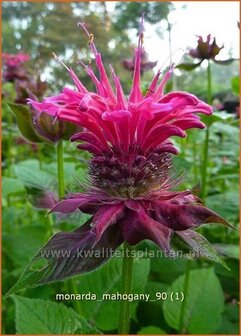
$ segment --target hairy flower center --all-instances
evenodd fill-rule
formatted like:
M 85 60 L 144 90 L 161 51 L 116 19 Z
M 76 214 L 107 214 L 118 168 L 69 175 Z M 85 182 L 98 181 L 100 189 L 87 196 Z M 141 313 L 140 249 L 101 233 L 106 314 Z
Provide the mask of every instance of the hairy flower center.
M 139 148 L 131 146 L 128 151 L 115 150 L 113 155 L 99 156 L 92 159 L 90 165 L 89 171 L 93 185 L 98 188 L 104 190 L 111 195 L 127 199 L 133 199 L 150 193 L 165 187 L 165 185 L 169 180 L 170 176 L 169 172 L 171 168 L 171 163 L 172 155 L 166 152 L 159 153 L 158 150 L 151 152 L 148 156 L 144 156 Z

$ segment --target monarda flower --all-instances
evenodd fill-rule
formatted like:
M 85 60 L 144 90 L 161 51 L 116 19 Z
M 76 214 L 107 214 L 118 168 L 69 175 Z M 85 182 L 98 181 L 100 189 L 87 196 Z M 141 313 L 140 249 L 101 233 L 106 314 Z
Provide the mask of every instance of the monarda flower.
M 212 114 L 212 108 L 192 94 L 178 91 L 164 94 L 164 87 L 174 69 L 172 66 L 158 85 L 160 70 L 154 77 L 147 92 L 143 95 L 140 84 L 141 54 L 143 50 L 143 21 L 135 56 L 135 65 L 131 90 L 128 99 L 123 93 L 120 81 L 111 66 L 110 70 L 114 85 L 113 90 L 102 62 L 102 58 L 93 41 L 93 35 L 88 32 L 83 24 L 79 24 L 88 35 L 90 48 L 94 55 L 99 74 L 98 79 L 89 64 L 83 67 L 95 85 L 97 92 L 90 92 L 80 81 L 72 69 L 67 68 L 77 90 L 66 88 L 58 95 L 46 98 L 42 102 L 28 101 L 39 112 L 47 113 L 59 120 L 73 123 L 82 128 L 82 131 L 72 136 L 71 141 L 80 142 L 78 148 L 89 152 L 93 155 L 89 162 L 89 183 L 85 192 L 68 195 L 50 210 L 67 214 L 79 210 L 90 215 L 90 219 L 81 227 L 70 233 L 62 232 L 55 234 L 32 261 L 36 262 L 43 257 L 48 261 L 47 265 L 31 278 L 35 283 L 40 284 L 95 269 L 110 257 L 110 253 L 104 253 L 103 249 L 114 250 L 125 241 L 130 245 L 134 245 L 145 239 L 151 240 L 165 251 L 171 251 L 170 240 L 174 234 L 181 238 L 190 247 L 204 255 L 206 239 L 192 229 L 206 223 L 227 223 L 224 219 L 203 205 L 200 199 L 189 190 L 177 191 L 172 190 L 180 181 L 172 171 L 172 157 L 178 152 L 170 138 L 174 136 L 185 137 L 187 129 L 205 127 L 197 113 Z M 95 257 L 92 252 L 99 252 L 99 256 Z
M 78 129 L 75 125 L 60 121 L 54 122 L 54 118 L 46 113 L 41 113 L 41 116 L 33 108 L 29 109 L 23 106 L 27 104 L 27 99 L 30 98 L 37 100 L 42 98 L 47 88 L 47 83 L 42 81 L 39 76 L 35 79 L 24 67 L 24 63 L 30 59 L 29 55 L 25 54 L 19 54 L 13 55 L 7 54 L 3 54 L 4 71 L 3 76 L 5 82 L 14 82 L 16 96 L 15 94 L 14 104 L 8 103 L 9 106 L 16 117 L 19 129 L 24 137 L 33 143 L 37 143 L 45 141 L 52 143 L 56 143 L 61 140 L 68 140 L 71 135 L 75 133 Z
M 153 69 L 157 64 L 157 62 L 155 61 L 153 62 L 148 60 L 148 56 L 145 50 L 143 48 L 140 53 L 141 64 L 140 67 L 140 73 L 142 76 L 144 72 Z M 129 59 L 124 59 L 122 62 L 123 67 L 127 70 L 133 72 L 135 68 L 135 55 L 133 58 Z
M 189 51 L 189 55 L 194 58 L 198 58 L 201 60 L 207 59 L 211 59 L 215 60 L 215 58 L 224 47 L 224 46 L 219 47 L 216 42 L 216 40 L 214 37 L 213 39 L 210 33 L 206 38 L 206 40 L 205 42 L 202 36 L 198 36 L 198 40 L 196 49 L 192 49 Z
M 211 60 L 217 64 L 224 65 L 228 65 L 232 63 L 236 59 L 232 58 L 224 60 L 220 60 L 216 59 L 216 56 L 218 56 L 220 52 L 224 47 L 224 45 L 223 44 L 220 48 L 216 42 L 216 38 L 211 36 L 211 34 L 208 34 L 205 40 L 202 36 L 196 36 L 198 37 L 197 44 L 196 48 L 192 49 L 189 50 L 187 54 L 193 58 L 198 60 L 198 62 L 196 63 L 186 63 L 180 64 L 177 66 L 179 69 L 188 70 L 192 70 L 198 67 L 202 64 L 204 60 L 208 60 L 209 61 Z

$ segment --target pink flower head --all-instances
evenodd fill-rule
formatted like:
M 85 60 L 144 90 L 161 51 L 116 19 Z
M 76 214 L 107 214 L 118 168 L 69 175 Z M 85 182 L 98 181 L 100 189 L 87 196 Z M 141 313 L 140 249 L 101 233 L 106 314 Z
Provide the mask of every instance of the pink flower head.
M 88 35 L 90 48 L 94 55 L 99 74 L 98 79 L 90 65 L 82 65 L 94 83 L 97 92 L 90 92 L 80 81 L 72 69 L 67 68 L 77 90 L 66 88 L 58 95 L 46 98 L 41 103 L 32 100 L 28 101 L 37 111 L 47 113 L 62 121 L 70 122 L 82 127 L 83 131 L 72 136 L 71 140 L 79 142 L 78 149 L 89 151 L 92 155 L 89 165 L 90 185 L 84 193 L 72 194 L 59 202 L 51 211 L 69 213 L 79 210 L 92 216 L 83 226 L 71 233 L 58 233 L 46 244 L 42 251 L 70 249 L 72 258 L 70 264 L 63 265 L 63 260 L 55 259 L 55 266 L 49 275 L 38 282 L 51 281 L 94 269 L 110 257 L 106 255 L 96 259 L 79 256 L 77 251 L 98 250 L 104 247 L 115 249 L 124 241 L 134 245 L 144 239 L 149 239 L 165 250 L 170 250 L 170 240 L 174 232 L 189 245 L 195 247 L 195 241 L 200 235 L 192 230 L 203 223 L 216 222 L 227 224 L 225 220 L 204 206 L 201 201 L 188 190 L 179 192 L 171 190 L 178 182 L 171 172 L 172 156 L 178 153 L 170 138 L 173 136 L 186 137 L 185 129 L 205 127 L 197 113 L 212 114 L 212 108 L 192 94 L 178 91 L 164 94 L 164 87 L 174 69 L 172 65 L 158 85 L 160 70 L 154 77 L 146 93 L 142 93 L 140 81 L 141 55 L 143 48 L 143 19 L 142 19 L 138 46 L 135 52 L 135 65 L 131 90 L 128 98 L 124 95 L 120 80 L 110 66 L 114 87 L 112 88 L 102 61 L 102 57 L 93 41 L 93 35 L 88 32 L 83 24 L 79 24 Z

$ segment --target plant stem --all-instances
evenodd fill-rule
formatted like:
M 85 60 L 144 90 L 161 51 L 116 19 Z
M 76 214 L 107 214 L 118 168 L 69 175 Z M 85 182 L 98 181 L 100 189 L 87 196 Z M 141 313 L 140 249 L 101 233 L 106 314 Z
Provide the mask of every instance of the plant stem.
M 184 281 L 183 294 L 184 292 L 184 299 L 182 303 L 180 315 L 179 324 L 179 334 L 185 334 L 186 330 L 185 329 L 186 327 L 184 323 L 185 311 L 186 305 L 188 292 L 188 288 L 190 275 L 191 265 L 191 261 L 189 260 L 187 260 L 186 268 L 185 272 Z
M 58 189 L 59 199 L 63 198 L 65 193 L 64 174 L 64 167 L 63 148 L 63 141 L 59 141 L 57 144 L 57 158 L 58 178 Z M 69 287 L 67 283 L 66 284 L 66 290 L 68 294 L 69 288 L 71 293 L 78 294 L 77 287 L 74 279 L 70 279 L 69 282 Z M 80 301 L 76 300 L 72 303 L 76 311 L 80 314 L 81 314 L 81 306 Z
M 121 290 L 122 294 L 131 294 L 132 284 L 133 262 L 133 258 L 131 254 L 132 248 L 125 241 L 124 246 L 124 253 L 122 269 L 122 285 Z M 130 323 L 131 303 L 127 300 L 123 300 L 120 302 L 119 323 L 119 334 L 128 334 L 130 325 Z
M 64 188 L 64 168 L 63 151 L 63 143 L 64 142 L 60 141 L 57 144 L 57 159 L 58 177 L 58 187 L 59 199 L 63 198 L 64 196 L 65 191 Z
M 47 238 L 51 237 L 53 235 L 54 231 L 53 229 L 54 225 L 52 213 L 47 213 L 47 223 L 48 227 Z
M 197 159 L 197 144 L 195 138 L 193 141 L 193 162 L 194 168 L 193 166 L 194 178 L 195 184 L 197 183 L 198 179 L 198 174 Z
M 206 192 L 207 176 L 207 170 L 208 158 L 209 140 L 209 126 L 207 126 L 206 130 L 204 146 L 203 155 L 202 171 L 202 175 L 201 179 L 202 183 L 200 196 L 203 198 L 206 196 Z
M 202 186 L 201 191 L 201 198 L 203 198 L 206 196 L 207 176 L 207 170 L 208 158 L 209 150 L 208 152 L 209 146 L 209 141 L 210 129 L 209 131 L 210 126 L 208 124 L 206 130 L 205 139 L 203 153 L 202 172 L 201 175 Z M 211 104 L 212 100 L 212 96 L 211 77 L 211 66 L 210 61 L 208 61 L 207 74 L 207 101 L 210 106 Z
M 7 151 L 7 172 L 8 176 L 11 176 L 12 170 L 12 164 L 13 164 L 12 160 L 12 156 L 13 138 L 12 130 L 13 126 L 13 118 L 12 113 L 9 113 L 8 116 L 8 122 L 9 132 L 8 136 Z
M 211 65 L 210 61 L 208 61 L 207 74 L 207 103 L 211 105 L 212 101 L 212 89 L 211 72 Z
M 44 169 L 43 168 L 43 162 L 42 149 L 41 144 L 36 145 L 38 146 L 37 149 L 38 153 L 39 165 L 40 170 Z

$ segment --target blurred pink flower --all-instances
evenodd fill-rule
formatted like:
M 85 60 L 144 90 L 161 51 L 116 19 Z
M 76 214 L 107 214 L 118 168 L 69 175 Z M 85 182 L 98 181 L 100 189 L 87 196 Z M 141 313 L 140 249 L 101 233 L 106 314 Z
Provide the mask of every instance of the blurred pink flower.
M 2 55 L 4 72 L 3 70 L 3 79 L 6 81 L 13 81 L 17 79 L 24 79 L 27 77 L 27 73 L 25 69 L 24 69 L 22 65 L 30 59 L 30 56 L 27 54 L 20 54 L 22 53 L 16 54 L 11 54 L 3 53 Z
M 153 69 L 157 64 L 156 60 L 155 62 L 148 61 L 148 56 L 145 50 L 143 49 L 141 49 L 140 53 L 141 63 L 140 70 L 141 76 L 145 71 Z M 133 72 L 135 68 L 135 56 L 132 57 L 134 58 L 128 59 L 124 59 L 122 62 L 122 64 L 125 69 Z
M 12 54 L 4 53 L 3 52 L 2 57 L 5 65 L 11 67 L 16 67 L 20 65 L 20 64 L 25 62 L 29 60 L 30 58 L 31 57 L 27 54 L 21 54 L 23 53 L 16 54 Z

